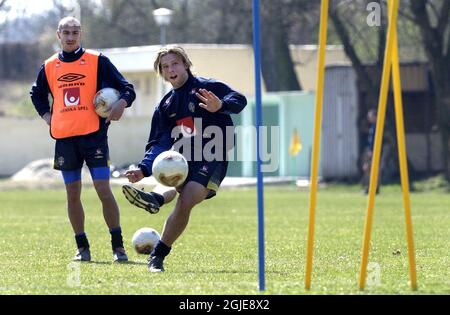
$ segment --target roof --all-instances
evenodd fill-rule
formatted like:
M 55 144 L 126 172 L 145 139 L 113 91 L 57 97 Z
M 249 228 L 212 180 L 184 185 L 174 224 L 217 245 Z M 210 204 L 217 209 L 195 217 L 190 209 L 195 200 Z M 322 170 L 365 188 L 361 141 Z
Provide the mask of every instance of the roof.
M 153 67 L 153 63 L 156 58 L 157 53 L 161 46 L 159 45 L 149 45 L 145 46 L 139 46 L 125 47 L 102 49 L 95 49 L 109 58 L 113 64 L 120 66 L 120 71 L 127 72 L 137 72 L 154 71 Z M 211 44 L 179 44 L 186 50 L 199 50 L 206 49 L 211 50 L 218 49 L 222 50 L 231 48 L 235 50 L 238 49 L 248 49 L 249 45 L 231 44 L 227 45 Z
M 154 45 L 150 46 L 138 46 L 118 48 L 100 49 L 96 49 L 99 51 L 110 59 L 112 63 L 116 65 L 120 65 L 120 71 L 129 72 L 136 72 L 153 71 L 153 64 L 157 53 L 160 47 L 159 45 Z

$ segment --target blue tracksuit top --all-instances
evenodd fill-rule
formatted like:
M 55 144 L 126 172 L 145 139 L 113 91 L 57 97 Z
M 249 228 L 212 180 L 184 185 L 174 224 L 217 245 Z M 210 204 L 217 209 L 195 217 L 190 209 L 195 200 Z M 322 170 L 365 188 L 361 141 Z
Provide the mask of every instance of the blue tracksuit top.
M 241 112 L 247 103 L 245 96 L 235 91 L 225 84 L 216 80 L 193 76 L 189 73 L 189 78 L 183 86 L 177 89 L 173 89 L 165 95 L 159 104 L 155 109 L 152 120 L 149 138 L 144 159 L 137 165 L 146 177 L 151 176 L 153 162 L 158 155 L 162 152 L 170 149 L 174 143 L 184 138 L 185 140 L 191 137 L 185 133 L 172 133 L 175 127 L 181 127 L 189 133 L 194 131 L 203 136 L 201 143 L 202 147 L 212 139 L 207 137 L 204 131 L 210 126 L 216 126 L 221 129 L 223 135 L 226 135 L 227 126 L 233 126 L 233 122 L 229 114 L 237 114 Z M 222 102 L 222 108 L 218 111 L 214 113 L 209 112 L 199 106 L 200 101 L 195 94 L 201 88 L 213 92 Z M 199 121 L 201 121 L 201 130 L 198 125 Z M 224 138 L 224 147 L 226 141 Z
M 369 129 L 367 139 L 367 148 L 372 151 L 373 151 L 375 138 L 376 127 L 376 123 L 372 123 L 369 125 Z

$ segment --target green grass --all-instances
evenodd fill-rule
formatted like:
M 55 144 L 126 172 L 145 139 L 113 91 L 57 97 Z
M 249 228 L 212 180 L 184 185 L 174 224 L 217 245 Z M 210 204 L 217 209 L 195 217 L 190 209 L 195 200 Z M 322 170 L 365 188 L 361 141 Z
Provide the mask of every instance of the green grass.
M 112 264 L 109 234 L 103 219 L 99 202 L 93 189 L 85 187 L 82 194 L 86 216 L 86 229 L 90 240 L 93 263 L 70 263 L 76 248 L 65 208 L 65 192 L 61 190 L 0 191 L 0 242 L 2 251 L 0 257 L 0 294 L 240 294 L 258 294 L 256 195 L 255 188 L 221 190 L 218 196 L 194 209 L 188 228 L 175 245 L 165 264 L 166 272 L 162 274 L 149 274 L 146 265 L 146 256 L 136 254 L 131 248 L 130 239 L 135 230 L 147 225 L 161 231 L 163 223 L 173 204 L 166 206 L 155 216 L 129 205 L 117 187 L 113 189 L 120 205 L 125 244 L 128 249 L 130 264 Z M 416 294 L 409 288 L 408 259 L 406 247 L 404 215 L 400 188 L 396 186 L 382 187 L 382 193 L 376 199 L 371 247 L 369 262 L 379 264 L 381 277 L 379 283 L 367 286 L 363 293 L 357 289 L 361 247 L 367 200 L 358 186 L 337 186 L 321 189 L 318 194 L 312 290 L 304 291 L 304 277 L 309 193 L 290 186 L 265 188 L 266 294 Z M 440 191 L 412 193 L 411 197 L 416 254 L 419 294 L 450 294 L 450 253 L 449 232 L 450 214 L 448 210 L 450 195 Z M 79 270 L 79 285 L 74 281 Z

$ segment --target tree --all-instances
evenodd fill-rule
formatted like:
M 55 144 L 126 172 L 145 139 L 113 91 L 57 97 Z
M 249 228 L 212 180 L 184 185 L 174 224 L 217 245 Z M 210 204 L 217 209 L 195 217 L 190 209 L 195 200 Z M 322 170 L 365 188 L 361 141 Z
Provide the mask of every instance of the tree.
M 3 12 L 4 12 L 8 11 L 8 7 L 6 5 L 6 0 L 0 0 L 0 13 Z M 5 23 L 0 24 L 0 34 L 3 38 L 3 33 L 5 28 L 5 24 L 7 23 L 3 22 Z
M 363 90 L 367 92 L 363 102 L 367 108 L 376 108 L 377 104 L 381 75 L 381 71 L 383 62 L 386 32 L 386 24 L 385 19 L 380 19 L 380 24 L 373 28 L 355 21 L 355 17 L 359 16 L 358 20 L 364 20 L 364 15 L 367 1 L 335 1 L 331 7 L 330 14 L 330 18 L 334 26 L 334 30 L 338 36 L 344 47 L 345 52 L 352 64 L 357 76 L 358 86 Z M 371 74 L 366 64 L 371 64 L 375 65 L 375 73 Z M 365 119 L 365 112 L 363 114 L 363 119 Z
M 350 0 L 333 1 L 330 12 L 333 29 L 343 45 L 346 54 L 351 61 L 356 74 L 360 99 L 358 121 L 358 125 L 360 137 L 360 150 L 362 151 L 365 140 L 366 115 L 369 108 L 377 108 L 378 104 L 386 41 L 387 21 L 388 12 L 386 1 Z M 386 121 L 383 142 L 383 146 L 390 146 L 393 150 L 383 150 L 384 158 L 391 167 L 385 169 L 381 174 L 384 181 L 394 180 L 398 173 L 398 167 L 396 151 L 392 146 L 396 147 L 395 111 L 393 106 L 387 106 Z M 418 31 L 413 22 L 407 18 L 408 13 L 402 5 L 398 23 L 399 44 L 401 49 L 400 53 L 410 58 L 410 50 L 414 52 L 412 58 L 416 62 L 421 56 L 421 49 L 418 49 Z
M 91 30 L 85 36 L 85 42 L 93 47 L 111 47 L 112 43 L 115 47 L 137 45 L 159 44 L 159 28 L 155 23 L 151 14 L 154 9 L 164 6 L 173 10 L 173 19 L 167 30 L 167 37 L 168 43 L 212 43 L 225 44 L 229 43 L 252 44 L 252 0 L 185 0 L 179 1 L 137 0 L 133 1 L 117 0 L 103 1 L 104 14 L 98 15 L 92 14 L 82 9 L 85 15 L 83 25 L 87 22 L 86 29 Z M 318 7 L 315 3 L 307 0 L 285 0 L 279 1 L 263 0 L 261 4 L 262 44 L 262 74 L 268 91 L 302 90 L 293 67 L 294 63 L 290 54 L 289 45 L 293 37 L 292 33 L 294 28 L 298 30 L 299 15 L 294 12 L 300 12 L 306 17 L 308 8 Z M 302 35 L 310 37 L 310 32 Z M 92 1 L 84 0 L 80 3 Z
M 261 56 L 262 73 L 267 91 L 279 91 L 302 90 L 296 75 L 293 61 L 290 54 L 288 32 L 288 25 L 284 22 L 288 19 L 281 18 L 289 15 L 285 6 L 286 1 L 276 1 L 264 0 L 261 7 L 262 20 L 261 31 L 262 31 L 261 46 L 262 51 Z
M 442 154 L 444 163 L 445 177 L 450 182 L 450 145 L 449 141 L 450 127 L 450 122 L 449 118 L 450 112 L 450 24 L 450 1 L 444 0 L 410 0 L 410 8 L 413 15 L 413 19 L 420 29 L 422 37 L 423 46 L 426 52 L 431 69 L 431 72 L 437 109 L 438 124 L 442 135 L 442 143 L 443 147 Z
M 366 21 L 364 17 L 367 1 L 333 1 L 330 10 L 330 18 L 332 22 L 333 30 L 336 33 L 344 47 L 344 51 L 351 62 L 356 75 L 360 102 L 358 117 L 358 128 L 360 137 L 359 142 L 361 157 L 364 149 L 367 132 L 367 123 L 366 114 L 369 108 L 377 108 L 384 53 L 386 30 L 386 22 L 380 15 L 376 27 L 372 27 L 360 21 Z M 385 136 L 392 133 L 387 122 Z M 381 175 L 386 176 L 388 172 L 384 171 Z M 381 8 L 379 1 L 377 6 Z M 368 67 L 369 63 L 373 67 Z
M 84 29 L 83 38 L 83 46 L 97 48 L 122 47 L 148 45 L 158 45 L 160 41 L 160 29 L 153 19 L 152 11 L 163 6 L 173 10 L 172 22 L 167 28 L 167 43 L 175 43 L 252 44 L 252 0 L 135 0 L 131 1 L 121 0 L 75 0 L 81 10 L 81 21 Z M 268 91 L 301 90 L 294 68 L 294 62 L 290 54 L 289 45 L 317 42 L 317 28 L 318 22 L 317 15 L 318 2 L 307 0 L 261 0 L 262 51 L 262 74 Z M 53 0 L 52 19 L 39 21 L 42 25 L 32 24 L 25 34 L 36 34 L 28 43 L 45 38 L 46 47 L 51 51 L 54 37 L 54 18 L 58 19 L 67 14 L 67 0 Z M 4 9 L 7 0 L 0 0 Z

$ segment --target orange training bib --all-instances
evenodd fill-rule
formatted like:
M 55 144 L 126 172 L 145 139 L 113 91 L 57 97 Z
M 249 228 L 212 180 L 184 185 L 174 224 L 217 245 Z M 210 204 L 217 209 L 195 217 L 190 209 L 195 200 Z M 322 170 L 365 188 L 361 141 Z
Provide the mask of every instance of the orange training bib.
M 99 130 L 99 117 L 94 110 L 93 100 L 97 87 L 97 74 L 99 53 L 91 50 L 86 50 L 82 56 L 78 60 L 71 62 L 64 62 L 59 59 L 57 53 L 45 61 L 45 72 L 50 89 L 53 96 L 53 101 L 50 132 L 52 137 L 56 139 L 61 139 L 75 136 L 86 135 Z

